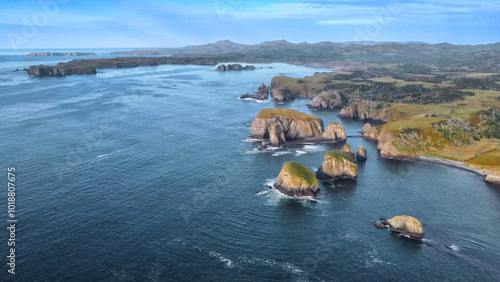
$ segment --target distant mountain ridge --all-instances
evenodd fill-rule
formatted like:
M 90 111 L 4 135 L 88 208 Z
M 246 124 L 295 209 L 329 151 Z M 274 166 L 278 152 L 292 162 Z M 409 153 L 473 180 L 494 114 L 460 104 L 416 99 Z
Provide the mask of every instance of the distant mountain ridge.
M 192 57 L 202 57 L 215 60 L 219 62 L 235 62 L 260 63 L 281 62 L 320 67 L 338 67 L 340 63 L 350 64 L 354 63 L 367 64 L 430 64 L 435 65 L 444 70 L 454 70 L 461 68 L 471 71 L 488 72 L 500 72 L 500 43 L 475 45 L 455 45 L 447 43 L 431 44 L 423 42 L 373 42 L 369 41 L 336 43 L 328 41 L 313 43 L 302 42 L 298 43 L 292 43 L 285 40 L 266 41 L 258 44 L 250 45 L 242 44 L 226 40 L 202 45 L 179 48 L 170 48 L 154 50 L 141 50 L 112 53 L 119 55 L 168 55 L 185 58 Z

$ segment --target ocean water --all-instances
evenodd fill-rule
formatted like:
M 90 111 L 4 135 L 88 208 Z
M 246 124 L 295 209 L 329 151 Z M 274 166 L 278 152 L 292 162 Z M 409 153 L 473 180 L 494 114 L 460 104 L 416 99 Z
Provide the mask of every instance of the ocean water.
M 311 111 L 306 108 L 307 100 L 299 99 L 285 105 L 238 100 L 237 96 L 255 91 L 262 82 L 269 84 L 272 77 L 280 74 L 301 77 L 325 70 L 284 64 L 256 64 L 256 71 L 216 72 L 213 66 L 165 66 L 100 71 L 97 75 L 72 76 L 61 78 L 34 78 L 12 70 L 42 63 L 48 64 L 74 59 L 67 57 L 28 57 L 18 54 L 3 54 L 0 58 L 0 159 L 4 169 L 15 165 L 17 176 L 16 278 L 23 281 L 364 281 L 391 280 L 420 281 L 452 280 L 457 281 L 497 281 L 500 276 L 500 189 L 484 182 L 481 177 L 455 168 L 417 162 L 385 160 L 379 157 L 375 143 L 359 137 L 350 137 L 346 142 L 354 148 L 362 144 L 368 151 L 368 161 L 358 165 L 358 182 L 344 181 L 321 185 L 318 202 L 300 201 L 288 198 L 266 188 L 265 184 L 275 182 L 284 161 L 295 160 L 315 170 L 319 167 L 327 150 L 341 148 L 342 144 L 304 144 L 269 152 L 256 151 L 257 144 L 248 139 L 252 119 L 262 108 L 281 107 L 299 110 L 322 118 L 326 124 L 332 121 L 340 122 L 350 136 L 359 136 L 363 122 L 337 118 L 338 111 Z M 403 214 L 418 217 L 424 225 L 425 239 L 420 243 L 372 226 L 378 219 Z M 8 231 L 4 228 L 0 250 L 4 261 L 1 268 L 0 281 L 10 277 L 6 263 Z M 3 201 L 7 209 L 7 191 Z

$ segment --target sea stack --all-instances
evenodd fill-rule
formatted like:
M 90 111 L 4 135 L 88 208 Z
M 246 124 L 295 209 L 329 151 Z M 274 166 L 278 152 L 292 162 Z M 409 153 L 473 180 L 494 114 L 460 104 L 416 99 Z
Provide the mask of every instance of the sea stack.
M 342 151 L 338 150 L 329 150 L 325 155 L 324 161 L 321 166 L 318 170 L 316 174 L 318 179 L 329 180 L 333 180 L 341 178 L 344 178 L 356 180 L 357 176 L 357 166 L 354 159 L 354 155 L 349 152 Z
M 356 156 L 356 161 L 361 162 L 363 162 L 367 160 L 367 152 L 365 148 L 361 145 L 357 147 L 358 148 Z
M 313 172 L 306 167 L 302 165 L 295 161 L 291 161 L 289 162 L 285 162 L 275 185 L 275 188 L 284 194 L 289 196 L 298 197 L 311 197 L 316 198 L 319 191 L 318 186 L 318 181 L 316 177 Z
M 388 226 L 390 230 L 396 232 L 404 234 L 409 236 L 415 238 L 419 239 L 423 237 L 424 233 L 423 228 L 419 220 L 415 218 L 410 216 L 403 215 L 401 216 L 396 216 L 381 223 L 377 223 L 376 226 L 383 228 L 386 226 Z
M 251 136 L 254 138 L 269 138 L 273 127 L 277 123 L 281 125 L 286 141 L 289 141 L 307 138 L 317 137 L 321 137 L 323 132 L 323 121 L 319 118 L 297 111 L 288 109 L 262 109 L 252 123 L 252 132 Z
M 323 134 L 323 138 L 327 140 L 342 142 L 346 140 L 346 133 L 344 128 L 337 122 L 331 122 L 327 127 L 327 128 Z

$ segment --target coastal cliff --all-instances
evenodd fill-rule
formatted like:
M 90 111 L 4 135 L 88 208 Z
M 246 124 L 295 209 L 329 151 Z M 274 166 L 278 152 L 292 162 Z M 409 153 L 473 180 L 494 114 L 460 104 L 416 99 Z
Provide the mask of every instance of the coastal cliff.
M 341 96 L 339 91 L 338 90 L 334 90 L 332 91 L 324 91 L 314 97 L 311 101 L 307 106 L 308 108 L 320 110 L 328 110 L 343 107 L 344 103 Z
M 381 103 L 377 102 L 356 102 L 351 105 L 344 107 L 339 114 L 339 116 L 344 117 L 355 119 L 368 120 L 370 119 L 373 120 L 389 121 L 394 119 L 396 115 L 395 111 L 390 107 L 386 104 Z
M 304 196 L 316 198 L 318 191 L 319 193 L 318 185 L 318 181 L 316 177 L 313 172 L 306 167 L 302 165 L 295 161 L 291 161 L 289 162 L 285 162 L 279 175 L 276 183 L 275 188 L 284 194 L 289 196 L 298 197 L 304 197 Z
M 315 137 L 321 137 L 323 132 L 323 121 L 319 118 L 297 111 L 288 109 L 262 109 L 252 123 L 252 131 L 251 136 L 255 138 L 269 138 L 272 127 L 276 124 L 280 124 L 283 129 L 284 135 L 287 141 Z

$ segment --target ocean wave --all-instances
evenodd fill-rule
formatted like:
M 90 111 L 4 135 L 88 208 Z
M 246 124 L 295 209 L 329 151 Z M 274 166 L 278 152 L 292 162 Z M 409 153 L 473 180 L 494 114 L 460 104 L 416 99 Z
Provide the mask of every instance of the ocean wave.
M 100 155 L 95 158 L 99 159 L 106 158 L 122 151 L 123 150 L 120 150 L 107 154 Z
M 227 258 L 223 256 L 219 253 L 213 250 L 209 252 L 209 255 L 212 257 L 217 258 L 222 262 L 224 263 L 226 267 L 231 268 L 235 267 L 235 266 L 234 262 L 230 259 Z

